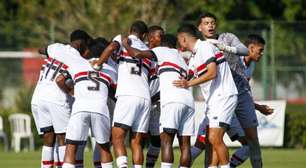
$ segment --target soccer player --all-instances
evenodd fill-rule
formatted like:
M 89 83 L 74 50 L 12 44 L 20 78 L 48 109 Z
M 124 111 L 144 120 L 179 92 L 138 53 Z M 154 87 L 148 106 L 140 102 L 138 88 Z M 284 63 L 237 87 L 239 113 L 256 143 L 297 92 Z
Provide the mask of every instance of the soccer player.
M 228 65 L 222 53 L 210 43 L 197 39 L 196 33 L 197 31 L 195 26 L 188 24 L 181 26 L 178 30 L 178 39 L 181 49 L 193 52 L 192 57 L 193 61 L 190 61 L 194 65 L 189 65 L 192 69 L 196 78 L 188 81 L 183 79 L 181 80 L 174 81 L 174 85 L 178 87 L 187 88 L 199 85 L 206 103 L 206 116 L 208 120 L 208 140 L 211 145 L 212 149 L 216 152 L 221 168 L 225 168 L 229 167 L 228 151 L 223 139 L 224 133 L 229 127 L 237 102 L 237 95 L 238 93 Z M 210 161 L 209 166 L 218 166 Z
M 146 156 L 146 168 L 153 168 L 158 158 L 160 151 L 160 133 L 159 129 L 160 107 L 160 95 L 159 80 L 157 72 L 157 64 L 154 62 L 152 62 L 153 65 L 150 71 L 149 84 L 150 88 L 151 102 L 151 106 L 150 117 L 149 126 L 150 142 Z M 150 49 L 160 46 L 161 38 L 162 35 L 164 35 L 164 30 L 160 26 L 154 25 L 155 26 L 150 26 L 148 30 L 148 44 Z
M 180 167 L 190 167 L 191 160 L 190 157 L 190 138 L 194 133 L 194 101 L 190 90 L 183 88 L 177 88 L 172 83 L 173 81 L 181 79 L 187 79 L 188 66 L 186 64 L 184 60 L 176 49 L 176 37 L 168 34 L 161 37 L 161 47 L 156 47 L 148 51 L 141 51 L 130 48 L 125 39 L 124 44 L 125 47 L 131 55 L 140 58 L 145 58 L 156 59 L 159 67 L 158 70 L 160 85 L 161 112 L 160 114 L 161 150 L 162 160 L 161 167 L 164 168 L 171 168 L 174 160 L 173 152 L 173 148 L 172 146 L 175 135 L 177 135 L 179 141 L 181 153 L 180 160 Z
M 121 35 L 117 35 L 113 40 L 109 46 L 104 51 L 97 62 L 92 66 L 96 69 L 99 69 L 103 63 L 107 61 L 110 55 L 111 55 L 115 52 L 118 57 L 119 64 L 118 67 L 118 78 L 116 94 L 117 101 L 115 106 L 112 131 L 112 142 L 116 158 L 117 166 L 121 168 L 127 167 L 128 162 L 127 159 L 127 151 L 124 142 L 127 132 L 130 130 L 132 134 L 131 141 L 131 146 L 133 163 L 135 168 L 139 168 L 142 167 L 144 159 L 143 155 L 143 151 L 141 143 L 148 130 L 150 111 L 151 104 L 148 80 L 148 76 L 151 65 L 151 61 L 148 59 L 139 59 L 131 57 L 124 47 L 122 46 Z M 136 21 L 131 25 L 128 38 L 131 40 L 131 46 L 141 50 L 147 50 L 148 48 L 143 41 L 148 31 L 146 24 L 142 21 Z
M 88 136 L 88 130 L 90 127 L 96 142 L 100 145 L 101 163 L 102 167 L 112 167 L 112 158 L 109 147 L 110 135 L 110 125 L 109 112 L 106 104 L 108 95 L 108 87 L 113 83 L 110 76 L 113 75 L 106 71 L 98 72 L 93 70 L 90 63 L 85 59 L 88 54 L 88 49 L 89 41 L 91 41 L 91 37 L 85 32 L 81 30 L 76 30 L 71 33 L 70 38 L 71 43 L 67 45 L 57 43 L 50 45 L 46 48 L 48 55 L 52 58 L 59 60 L 67 65 L 67 70 L 73 78 L 75 84 L 74 89 L 75 102 L 73 103 L 72 114 L 67 127 L 66 142 L 66 149 L 63 168 L 75 168 L 75 157 L 78 144 L 79 145 L 85 144 Z
M 244 74 L 244 68 L 240 61 L 239 56 L 244 56 L 248 54 L 248 48 L 246 48 L 234 34 L 230 33 L 226 33 L 216 34 L 216 25 L 217 19 L 213 14 L 209 13 L 204 13 L 199 17 L 198 24 L 198 29 L 202 34 L 204 38 L 218 47 L 223 52 L 226 59 L 231 69 L 232 74 L 239 93 L 238 96 L 238 103 L 235 112 L 240 124 L 243 129 L 245 134 L 248 147 L 244 144 L 246 154 L 249 146 L 251 163 L 254 168 L 258 168 L 262 167 L 262 163 L 260 147 L 258 139 L 257 130 L 258 123 L 257 118 L 255 112 L 255 106 L 252 98 L 250 92 L 250 87 L 248 82 Z M 235 157 L 231 159 L 238 160 L 242 158 Z
M 61 90 L 57 85 L 56 80 L 59 75 L 67 72 L 67 65 L 66 65 L 55 59 L 48 57 L 48 55 L 44 49 L 40 49 L 39 52 L 42 54 L 47 55 L 47 58 L 42 66 L 39 80 L 33 96 L 32 103 L 36 104 L 37 102 L 38 124 L 43 135 L 42 161 L 41 167 L 46 168 L 56 166 L 62 166 L 64 157 L 65 149 L 65 142 L 64 144 L 66 129 L 71 111 L 72 97 Z M 57 143 L 57 150 L 55 147 L 55 143 Z M 55 159 L 58 162 L 54 162 Z

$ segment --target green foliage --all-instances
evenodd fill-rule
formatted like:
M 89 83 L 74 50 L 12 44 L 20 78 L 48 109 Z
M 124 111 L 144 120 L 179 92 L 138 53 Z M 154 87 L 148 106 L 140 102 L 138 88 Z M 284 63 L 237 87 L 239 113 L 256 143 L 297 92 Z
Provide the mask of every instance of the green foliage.
M 286 119 L 285 128 L 285 147 L 296 148 L 306 148 L 306 131 L 305 133 L 306 127 L 306 105 L 302 106 L 292 105 L 287 105 L 290 107 L 287 107 Z

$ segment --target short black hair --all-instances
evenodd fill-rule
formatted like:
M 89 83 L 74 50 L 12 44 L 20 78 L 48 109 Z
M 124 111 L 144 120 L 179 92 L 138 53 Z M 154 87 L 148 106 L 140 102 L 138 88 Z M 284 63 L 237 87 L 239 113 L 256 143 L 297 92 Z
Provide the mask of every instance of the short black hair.
M 164 29 L 161 27 L 157 25 L 152 25 L 154 26 L 150 26 L 148 29 L 148 33 L 153 33 L 157 31 L 162 31 L 160 32 L 164 33 Z
M 197 21 L 197 25 L 198 27 L 201 23 L 202 19 L 207 17 L 212 18 L 216 21 L 214 22 L 217 22 L 217 17 L 213 14 L 209 12 L 206 12 L 202 13 L 199 17 Z
M 261 44 L 265 45 L 265 41 L 262 36 L 255 34 L 252 34 L 248 35 L 248 37 L 246 41 L 246 44 L 247 46 L 251 44 Z
M 176 36 L 175 36 L 172 34 L 164 34 L 166 35 L 162 35 L 161 38 L 161 46 L 166 46 L 170 48 L 176 48 L 177 40 Z
M 89 46 L 89 49 L 90 53 L 89 58 L 99 58 L 101 54 L 109 44 L 109 40 L 108 42 L 105 38 L 101 37 L 97 37 L 96 39 L 92 40 L 92 41 Z
M 148 33 L 148 28 L 146 24 L 142 21 L 140 20 L 136 20 L 138 21 L 133 22 L 130 28 L 130 32 L 134 32 L 136 33 L 143 34 Z
M 81 40 L 87 42 L 91 42 L 89 41 L 93 39 L 92 38 L 88 33 L 83 30 L 77 29 L 78 30 L 74 30 L 70 35 L 70 42 L 78 40 Z
M 197 29 L 194 25 L 190 24 L 184 24 L 180 26 L 177 32 L 178 33 L 186 33 L 196 38 L 197 38 Z

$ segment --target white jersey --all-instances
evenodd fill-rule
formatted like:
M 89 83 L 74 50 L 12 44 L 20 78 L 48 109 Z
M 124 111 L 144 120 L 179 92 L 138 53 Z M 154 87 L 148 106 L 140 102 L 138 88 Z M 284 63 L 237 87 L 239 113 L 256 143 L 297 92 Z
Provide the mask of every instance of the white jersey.
M 122 47 L 121 34 L 112 39 L 120 44 L 120 48 L 117 52 L 119 64 L 118 67 L 118 82 L 116 94 L 116 97 L 121 96 L 135 96 L 144 98 L 150 101 L 150 96 L 148 80 L 148 76 L 151 65 L 151 61 L 148 59 L 140 59 L 131 57 L 128 53 L 125 48 Z M 140 39 L 133 35 L 129 35 L 128 37 L 131 41 L 131 47 L 141 50 L 148 50 L 148 48 Z
M 194 101 L 190 90 L 188 89 L 175 87 L 173 84 L 173 81 L 176 80 L 183 78 L 187 79 L 188 69 L 188 68 L 184 60 L 176 49 L 171 49 L 167 47 L 157 47 L 152 49 L 152 50 L 155 55 L 156 56 L 159 67 L 158 72 L 160 80 L 160 92 L 161 106 L 165 105 L 169 103 L 181 103 L 186 105 L 192 108 L 194 108 Z
M 108 87 L 113 83 L 111 75 L 108 70 L 104 69 L 100 72 L 94 70 L 88 61 L 89 60 L 84 59 L 77 50 L 69 45 L 65 45 L 57 43 L 50 45 L 47 49 L 49 56 L 63 62 L 67 65 L 67 70 L 71 75 L 74 81 L 74 91 L 75 101 L 72 108 L 72 113 L 84 111 L 93 112 L 99 113 L 109 117 L 108 109 L 106 104 L 108 95 Z
M 39 80 L 37 84 L 38 88 L 35 89 L 34 96 L 34 104 L 36 100 L 37 102 L 37 95 L 41 101 L 42 100 L 60 105 L 63 105 L 67 103 L 71 103 L 69 101 L 71 100 L 69 95 L 63 92 L 58 86 L 56 82 L 56 79 L 60 74 L 67 73 L 67 65 L 54 58 L 48 57 L 49 58 L 45 59 L 43 64 L 42 67 Z M 47 55 L 48 56 L 48 52 Z
M 224 55 L 214 46 L 208 42 L 199 40 L 198 39 L 194 47 L 192 57 L 194 57 L 191 63 L 194 65 L 191 65 L 195 77 L 197 78 L 206 73 L 207 71 L 207 65 L 212 62 L 217 62 L 217 74 L 215 79 L 208 81 L 204 83 L 200 84 L 201 90 L 205 100 L 209 101 L 213 101 L 218 100 L 225 97 L 237 94 L 237 90 L 228 64 L 225 60 Z
M 152 66 L 150 70 L 149 79 L 149 84 L 150 90 L 151 100 L 156 100 L 156 98 L 160 96 L 160 87 L 158 73 L 157 75 L 158 68 L 157 64 L 154 62 L 152 62 Z

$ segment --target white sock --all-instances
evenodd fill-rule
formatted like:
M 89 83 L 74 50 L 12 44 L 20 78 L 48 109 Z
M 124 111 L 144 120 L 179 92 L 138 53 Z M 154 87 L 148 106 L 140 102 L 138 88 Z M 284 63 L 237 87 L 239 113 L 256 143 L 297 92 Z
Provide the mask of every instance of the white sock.
M 75 165 L 68 163 L 64 163 L 62 167 L 63 168 L 75 168 Z
M 230 164 L 229 163 L 226 165 L 221 165 L 220 168 L 230 168 Z
M 112 168 L 113 167 L 112 162 L 107 162 L 109 163 L 101 163 L 101 167 L 104 168 Z
M 241 148 L 237 149 L 233 155 L 232 156 L 230 160 L 230 167 L 233 168 L 234 168 L 240 165 L 246 160 L 248 159 L 249 155 L 250 152 L 249 147 L 248 145 L 243 145 Z
M 161 162 L 161 168 L 172 168 L 173 163 Z
M 207 168 L 218 168 L 218 166 L 210 166 Z
M 119 168 L 127 168 L 128 163 L 128 159 L 127 156 L 120 156 L 116 159 L 116 163 L 118 167 Z
M 201 154 L 203 150 L 194 146 L 192 147 L 191 148 L 191 158 L 192 162 Z
M 133 168 L 142 168 L 142 165 L 133 165 Z
M 56 142 L 53 149 L 53 153 L 54 167 L 58 167 L 58 168 L 63 166 L 61 165 L 59 165 L 59 155 L 58 146 L 57 142 Z
M 146 168 L 153 168 L 155 164 L 156 160 L 157 161 L 160 151 L 160 147 L 156 147 L 150 144 L 148 148 L 148 149 L 146 157 Z
M 62 166 L 64 162 L 64 158 L 66 147 L 67 146 L 58 146 L 58 160 L 59 158 L 58 162 L 58 166 L 62 167 L 60 166 Z
M 53 167 L 54 161 L 53 154 L 54 150 L 53 152 L 54 148 L 52 147 L 44 146 L 42 147 L 41 164 L 41 168 L 49 168 Z
M 76 168 L 83 168 L 83 163 L 84 153 L 85 145 L 78 145 L 77 149 L 76 158 L 76 166 L 75 164 Z

